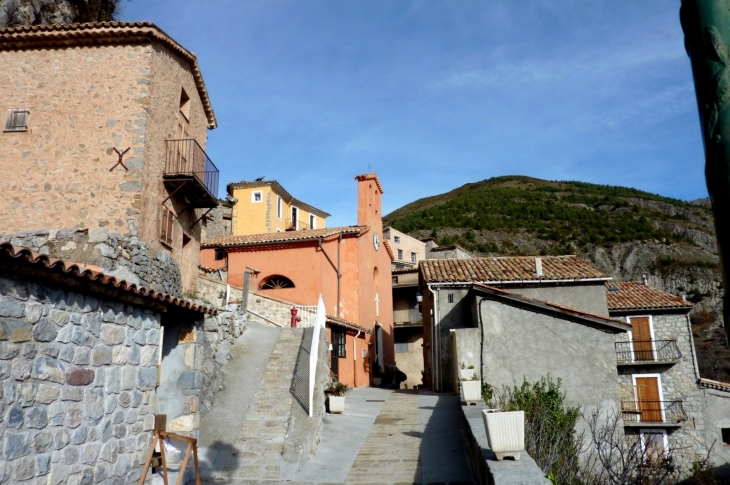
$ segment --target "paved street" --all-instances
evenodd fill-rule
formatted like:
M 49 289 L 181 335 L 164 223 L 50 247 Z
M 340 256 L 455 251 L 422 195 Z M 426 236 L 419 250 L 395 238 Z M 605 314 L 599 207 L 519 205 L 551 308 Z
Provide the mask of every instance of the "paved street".
M 242 476 L 231 480 L 234 484 L 265 483 L 314 484 L 322 483 L 375 484 L 435 483 L 446 484 L 474 483 L 468 464 L 459 414 L 459 405 L 457 396 L 420 391 L 395 391 L 373 388 L 354 389 L 347 394 L 345 414 L 341 415 L 326 415 L 318 452 L 296 471 L 294 480 L 289 482 L 259 480 L 253 481 Z

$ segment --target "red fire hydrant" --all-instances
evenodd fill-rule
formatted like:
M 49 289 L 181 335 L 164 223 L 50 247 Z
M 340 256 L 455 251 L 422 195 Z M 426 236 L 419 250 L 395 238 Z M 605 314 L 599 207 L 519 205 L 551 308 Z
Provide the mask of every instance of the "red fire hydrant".
M 297 316 L 298 311 L 295 306 L 292 306 L 291 311 L 290 309 L 291 315 L 291 328 L 296 328 L 297 326 L 297 322 L 301 322 L 301 317 Z

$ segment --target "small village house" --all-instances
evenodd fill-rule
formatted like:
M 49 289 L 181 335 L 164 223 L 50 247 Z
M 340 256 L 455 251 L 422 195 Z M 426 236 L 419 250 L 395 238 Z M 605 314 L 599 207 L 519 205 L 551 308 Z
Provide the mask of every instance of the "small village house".
M 400 269 L 415 268 L 418 262 L 426 258 L 426 243 L 395 229 L 391 227 L 386 227 L 383 231 L 383 236 L 388 242 L 394 254 L 393 269 Z
M 423 297 L 419 291 L 418 280 L 418 269 L 414 267 L 407 269 L 394 269 L 392 273 L 394 337 L 395 345 L 395 356 L 397 369 L 405 374 L 406 378 L 402 385 L 403 387 L 414 388 L 422 385 L 424 364 L 423 357 L 423 323 L 419 300 Z
M 315 306 L 320 293 L 326 305 L 328 336 L 332 345 L 331 368 L 344 384 L 358 387 L 371 385 L 373 374 L 373 362 L 377 362 L 381 369 L 395 364 L 393 344 L 393 312 L 391 288 L 391 256 L 386 243 L 382 240 L 381 201 L 383 190 L 376 175 L 371 173 L 356 177 L 358 192 L 358 226 L 294 230 L 225 236 L 205 240 L 202 245 L 201 266 L 210 270 L 227 270 L 227 283 L 238 288 L 249 287 L 252 299 L 257 295 L 305 306 Z M 244 207 L 251 207 L 248 195 Z M 243 210 L 237 217 L 247 218 Z M 257 211 L 252 217 L 261 216 Z
M 145 22 L 117 22 L 23 27 L 0 29 L 0 108 L 4 115 L 0 140 L 0 185 L 4 210 L 0 215 L 0 227 L 3 234 L 36 232 L 35 248 L 42 252 L 101 267 L 105 272 L 177 294 L 195 287 L 203 213 L 217 206 L 218 170 L 205 152 L 207 131 L 216 128 L 217 123 L 196 57 L 155 25 Z M 169 263 L 166 268 L 151 268 L 161 262 Z

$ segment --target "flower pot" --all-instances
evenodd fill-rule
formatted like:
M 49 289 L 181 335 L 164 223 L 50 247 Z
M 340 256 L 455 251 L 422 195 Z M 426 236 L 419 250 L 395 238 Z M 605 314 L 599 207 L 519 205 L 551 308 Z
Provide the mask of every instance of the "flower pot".
M 330 414 L 341 414 L 344 412 L 345 402 L 345 396 L 338 396 L 330 395 L 328 399 L 329 403 L 329 410 Z
M 524 411 L 502 412 L 494 412 L 491 410 L 484 410 L 482 413 L 489 447 L 495 453 L 497 460 L 501 461 L 505 457 L 511 457 L 519 461 L 521 452 L 524 448 Z
M 459 369 L 459 379 L 465 379 L 469 380 L 473 379 L 474 374 L 476 373 L 477 374 L 477 378 L 479 378 L 478 370 L 474 369 Z
M 461 387 L 461 391 L 463 401 L 467 404 L 475 404 L 482 401 L 481 390 L 481 381 L 477 380 L 470 380 L 468 381 L 460 381 Z
M 382 378 L 378 377 L 374 377 L 373 380 L 373 386 L 374 386 L 378 387 L 382 385 Z
M 228 305 L 229 309 L 233 312 L 237 312 L 238 310 L 239 304 L 237 303 L 229 303 Z

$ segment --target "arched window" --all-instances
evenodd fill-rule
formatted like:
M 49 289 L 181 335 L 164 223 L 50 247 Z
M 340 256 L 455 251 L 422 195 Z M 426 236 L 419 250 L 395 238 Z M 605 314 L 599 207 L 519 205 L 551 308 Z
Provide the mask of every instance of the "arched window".
M 264 290 L 269 289 L 273 289 L 294 288 L 295 286 L 293 282 L 289 279 L 284 276 L 278 275 L 273 275 L 264 280 L 260 287 L 260 289 Z

